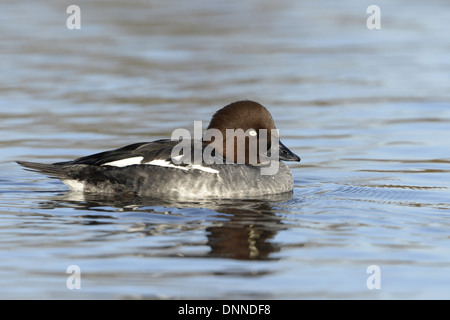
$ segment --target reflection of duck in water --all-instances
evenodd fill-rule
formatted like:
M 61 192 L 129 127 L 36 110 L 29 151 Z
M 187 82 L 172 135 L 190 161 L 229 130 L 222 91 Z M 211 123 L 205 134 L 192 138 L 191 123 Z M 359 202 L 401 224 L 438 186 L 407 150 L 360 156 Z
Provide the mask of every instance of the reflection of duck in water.
M 279 216 L 275 215 L 269 203 L 261 202 L 250 209 L 236 208 L 223 209 L 222 212 L 233 214 L 229 220 L 220 225 L 214 225 L 206 228 L 208 239 L 208 244 L 211 248 L 209 255 L 213 257 L 219 257 L 243 260 L 263 260 L 270 259 L 269 255 L 280 250 L 279 245 L 270 241 L 274 238 L 278 231 L 286 228 Z
M 280 246 L 276 243 L 271 241 L 277 235 L 278 231 L 287 229 L 287 225 L 283 223 L 281 216 L 275 214 L 273 207 L 292 198 L 292 193 L 267 196 L 262 200 L 243 200 L 231 202 L 227 204 L 223 203 L 214 209 L 219 212 L 229 214 L 226 221 L 219 224 L 214 224 L 206 228 L 208 243 L 211 249 L 209 256 L 213 257 L 243 260 L 261 260 L 274 259 L 270 254 L 280 251 Z
M 149 199 L 135 197 L 119 200 L 112 197 L 103 199 L 96 195 L 83 194 L 67 192 L 50 201 L 41 205 L 46 208 L 67 207 L 67 206 L 87 212 L 91 211 L 93 215 L 86 215 L 80 216 L 80 223 L 87 225 L 91 224 L 112 223 L 116 220 L 108 220 L 108 212 L 106 208 L 111 207 L 110 215 L 116 218 L 125 215 L 132 216 L 134 221 L 137 217 L 140 222 L 131 224 L 128 228 L 115 230 L 113 235 L 122 232 L 137 232 L 149 237 L 193 230 L 205 230 L 206 244 L 211 248 L 208 252 L 195 257 L 208 257 L 245 260 L 261 260 L 274 259 L 270 255 L 280 250 L 280 246 L 272 241 L 275 237 L 278 231 L 287 229 L 288 225 L 284 224 L 281 216 L 275 214 L 273 207 L 291 199 L 291 193 L 269 196 L 261 200 L 222 200 L 195 202 L 170 202 L 165 200 Z M 180 250 L 180 243 L 164 252 L 157 253 L 163 255 L 170 255 L 174 254 L 173 250 Z M 186 246 L 191 244 L 181 244 L 181 246 Z
M 253 101 L 239 101 L 225 107 L 215 113 L 202 140 L 161 140 L 134 144 L 118 149 L 87 156 L 71 161 L 48 164 L 29 162 L 17 162 L 26 168 L 58 178 L 73 190 L 100 194 L 113 193 L 128 193 L 154 197 L 211 198 L 244 198 L 288 192 L 293 190 L 293 177 L 288 167 L 280 161 L 300 161 L 300 158 L 283 145 L 278 138 L 278 133 L 271 115 L 265 107 Z

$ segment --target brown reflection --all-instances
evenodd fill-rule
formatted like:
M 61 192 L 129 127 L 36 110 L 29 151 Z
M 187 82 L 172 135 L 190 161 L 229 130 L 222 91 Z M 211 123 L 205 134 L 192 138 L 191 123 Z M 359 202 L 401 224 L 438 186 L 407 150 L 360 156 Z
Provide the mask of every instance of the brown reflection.
M 236 259 L 243 260 L 265 260 L 269 259 L 269 254 L 280 251 L 280 246 L 272 241 L 278 231 L 287 228 L 281 223 L 281 218 L 274 214 L 273 210 L 270 203 L 263 202 L 256 205 L 251 209 L 235 208 L 222 208 L 221 211 L 232 215 L 230 219 L 219 226 L 213 226 L 206 228 L 208 235 L 208 245 L 211 247 L 210 256 Z
M 83 219 L 82 223 L 98 218 L 98 224 L 107 223 L 114 223 L 113 213 L 116 218 L 122 209 L 125 213 L 136 212 L 142 215 L 142 220 L 139 224 L 139 228 L 130 228 L 149 236 L 165 234 L 168 230 L 178 229 L 180 233 L 185 230 L 202 229 L 206 230 L 207 242 L 210 250 L 207 256 L 211 257 L 244 260 L 262 260 L 275 259 L 271 254 L 280 251 L 280 245 L 273 241 L 278 231 L 287 229 L 280 216 L 276 214 L 276 206 L 292 198 L 292 193 L 270 196 L 263 199 L 243 200 L 215 200 L 198 202 L 182 202 L 158 199 L 128 198 L 101 198 L 94 196 L 75 194 L 68 192 L 53 200 L 40 203 L 40 208 L 51 209 L 59 207 L 70 207 L 76 210 L 87 210 L 92 211 L 92 215 L 86 212 L 77 216 Z M 168 210 L 166 214 L 175 211 L 180 215 L 180 208 L 189 210 L 189 223 L 187 224 L 183 215 L 179 220 L 171 219 L 162 223 L 159 219 L 156 223 L 151 217 L 156 216 L 145 217 L 145 214 L 151 213 L 161 215 L 160 207 Z M 214 210 L 218 214 L 212 217 L 210 223 L 207 218 L 199 212 L 198 220 L 192 212 L 197 208 Z M 153 211 L 154 207 L 158 207 L 158 211 Z M 104 213 L 99 216 L 98 211 Z M 107 207 L 112 209 L 108 212 Z

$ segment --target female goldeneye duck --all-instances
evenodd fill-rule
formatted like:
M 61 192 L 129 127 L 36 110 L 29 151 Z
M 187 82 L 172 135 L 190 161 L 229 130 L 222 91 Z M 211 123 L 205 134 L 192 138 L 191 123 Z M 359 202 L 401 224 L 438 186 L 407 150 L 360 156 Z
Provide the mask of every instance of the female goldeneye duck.
M 17 162 L 28 170 L 39 172 L 60 180 L 72 190 L 77 191 L 104 194 L 132 193 L 140 196 L 159 197 L 194 198 L 245 198 L 289 192 L 293 190 L 293 177 L 288 167 L 282 161 L 300 161 L 299 157 L 293 153 L 279 141 L 278 133 L 271 115 L 265 107 L 253 101 L 237 101 L 226 106 L 215 113 L 201 140 L 180 140 L 178 136 L 171 140 L 167 139 L 132 144 L 124 147 L 79 158 L 72 161 L 49 164 L 21 161 Z

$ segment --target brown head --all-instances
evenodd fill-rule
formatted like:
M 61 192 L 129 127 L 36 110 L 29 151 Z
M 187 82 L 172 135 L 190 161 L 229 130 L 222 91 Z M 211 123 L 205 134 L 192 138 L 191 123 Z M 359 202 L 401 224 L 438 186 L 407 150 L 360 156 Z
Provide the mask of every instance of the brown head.
M 214 137 L 206 139 L 204 135 L 204 143 L 213 146 L 227 161 L 237 163 L 242 163 L 241 159 L 245 159 L 245 163 L 250 164 L 255 164 L 261 162 L 260 155 L 262 151 L 265 153 L 270 149 L 273 138 L 276 137 L 278 142 L 278 132 L 270 112 L 262 105 L 253 101 L 245 100 L 232 103 L 222 108 L 214 114 L 207 129 L 215 129 L 220 131 L 224 141 L 218 141 Z M 280 160 L 293 161 L 300 161 L 300 158 L 294 154 L 280 142 L 279 145 Z M 240 156 L 245 149 L 245 157 Z M 256 157 L 252 157 L 252 152 L 256 153 Z M 232 152 L 230 152 L 230 148 L 233 148 Z M 266 149 L 260 150 L 262 148 Z

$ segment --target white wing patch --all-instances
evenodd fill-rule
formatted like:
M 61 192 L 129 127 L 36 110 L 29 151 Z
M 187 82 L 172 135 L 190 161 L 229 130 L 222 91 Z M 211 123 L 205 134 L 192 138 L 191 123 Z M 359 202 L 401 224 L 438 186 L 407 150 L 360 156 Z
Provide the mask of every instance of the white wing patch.
M 218 174 L 219 172 L 218 170 L 207 167 L 202 166 L 202 165 L 195 164 L 187 166 L 190 169 L 195 169 L 200 170 L 206 172 Z
M 150 165 L 166 167 L 178 168 L 179 169 L 186 170 L 186 167 L 177 166 L 170 162 L 166 160 L 158 159 L 157 160 L 153 160 L 144 164 L 149 165 Z
M 142 156 L 138 156 L 136 157 L 128 158 L 110 162 L 102 164 L 102 166 L 109 165 L 107 166 L 123 167 L 131 165 L 140 164 L 143 159 L 143 157 Z
M 149 161 L 151 162 L 140 163 L 143 159 L 142 155 L 137 157 L 127 158 L 102 164 L 102 166 L 109 166 L 122 167 L 139 164 L 145 165 L 149 165 L 165 167 L 174 168 L 187 171 L 195 169 L 198 170 L 210 173 L 218 174 L 220 172 L 214 169 L 197 164 L 190 164 L 186 166 L 180 166 L 176 165 L 169 161 L 160 159 Z
M 218 174 L 219 172 L 220 171 L 211 168 L 205 167 L 201 165 L 195 164 L 190 164 L 187 166 L 178 166 L 166 160 L 165 160 L 157 159 L 159 160 L 154 160 L 146 163 L 144 164 L 150 165 L 166 167 L 174 168 L 184 170 L 186 171 L 195 169 L 200 170 L 205 172 Z

